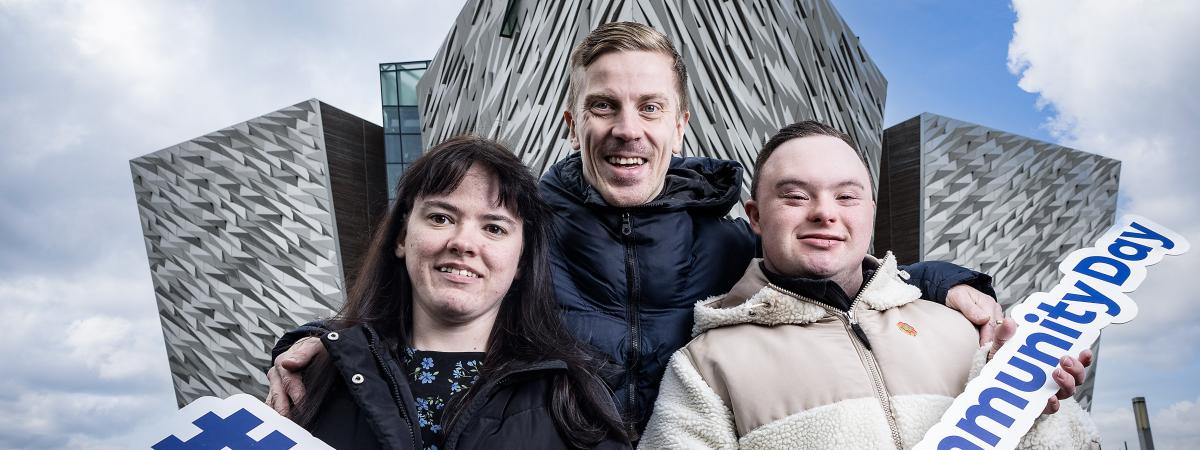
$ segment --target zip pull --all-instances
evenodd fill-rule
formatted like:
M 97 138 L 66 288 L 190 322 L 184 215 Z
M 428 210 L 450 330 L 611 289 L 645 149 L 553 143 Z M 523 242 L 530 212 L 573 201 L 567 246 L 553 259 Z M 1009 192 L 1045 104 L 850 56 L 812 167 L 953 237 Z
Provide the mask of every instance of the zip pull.
M 622 227 L 621 230 L 622 235 L 628 236 L 632 233 L 631 221 L 629 212 L 623 212 L 621 218 Z
M 872 351 L 871 345 L 865 333 L 854 316 L 852 309 L 848 314 L 849 321 L 853 332 L 859 339 L 864 345 L 868 351 Z

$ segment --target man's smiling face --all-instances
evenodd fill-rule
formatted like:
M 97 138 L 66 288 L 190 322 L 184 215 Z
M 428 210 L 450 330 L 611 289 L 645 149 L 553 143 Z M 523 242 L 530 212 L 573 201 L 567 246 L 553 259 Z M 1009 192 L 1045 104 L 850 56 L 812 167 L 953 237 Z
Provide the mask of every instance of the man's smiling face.
M 748 201 L 746 207 L 753 230 L 761 235 L 765 261 L 768 269 L 780 274 L 841 281 L 861 277 L 861 265 L 872 239 L 875 210 L 869 172 L 854 150 L 841 139 L 830 136 L 811 136 L 789 140 L 778 147 L 765 163 L 759 176 L 755 200 Z
M 672 154 L 680 152 L 689 113 L 682 110 L 671 58 L 661 53 L 644 51 L 616 51 L 599 56 L 593 63 L 572 73 L 572 82 L 579 86 L 578 100 L 563 114 L 569 128 L 571 145 L 582 152 L 584 178 L 611 206 L 627 207 L 648 203 L 662 191 Z

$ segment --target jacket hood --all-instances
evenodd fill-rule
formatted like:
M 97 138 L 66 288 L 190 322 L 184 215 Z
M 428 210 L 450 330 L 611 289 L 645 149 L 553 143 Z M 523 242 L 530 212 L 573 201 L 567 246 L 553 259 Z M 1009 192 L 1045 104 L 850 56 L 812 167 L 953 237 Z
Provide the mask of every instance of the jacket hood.
M 769 283 L 760 268 L 760 259 L 755 259 L 749 265 L 743 277 L 729 293 L 696 302 L 694 313 L 693 337 L 714 328 L 748 323 L 769 326 L 784 324 L 794 324 L 801 325 L 814 322 L 830 314 L 830 309 L 813 300 L 798 296 Z M 898 270 L 894 255 L 889 251 L 882 261 L 869 255 L 864 260 L 864 266 L 877 270 L 859 294 L 861 304 L 870 309 L 881 311 L 909 303 L 919 298 L 921 294 L 919 289 L 904 282 L 901 278 L 907 278 L 907 273 Z
M 717 215 L 725 215 L 740 199 L 743 168 L 739 162 L 701 157 L 676 157 L 671 160 L 662 192 L 653 200 L 637 209 L 653 209 L 666 211 L 683 209 L 696 210 L 708 210 Z M 586 205 L 611 208 L 596 189 L 587 183 L 583 176 L 581 152 L 574 152 L 567 158 L 553 165 L 543 177 L 542 183 L 552 191 Z

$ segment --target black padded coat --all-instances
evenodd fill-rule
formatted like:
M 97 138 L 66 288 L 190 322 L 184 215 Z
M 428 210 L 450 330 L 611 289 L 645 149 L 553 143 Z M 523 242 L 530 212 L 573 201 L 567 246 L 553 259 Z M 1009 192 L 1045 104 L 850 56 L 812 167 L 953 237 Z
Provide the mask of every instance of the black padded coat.
M 308 428 L 315 437 L 338 449 L 425 449 L 428 445 L 422 442 L 413 398 L 400 364 L 382 346 L 381 341 L 370 326 L 362 325 L 321 335 L 336 370 L 336 381 Z M 446 441 L 441 450 L 464 449 L 568 449 L 553 420 L 549 406 L 552 375 L 567 372 L 566 364 L 558 360 L 520 364 L 472 389 L 482 389 L 461 412 L 456 426 L 446 431 Z M 606 449 L 628 449 L 630 445 L 614 441 L 604 441 L 597 448 Z

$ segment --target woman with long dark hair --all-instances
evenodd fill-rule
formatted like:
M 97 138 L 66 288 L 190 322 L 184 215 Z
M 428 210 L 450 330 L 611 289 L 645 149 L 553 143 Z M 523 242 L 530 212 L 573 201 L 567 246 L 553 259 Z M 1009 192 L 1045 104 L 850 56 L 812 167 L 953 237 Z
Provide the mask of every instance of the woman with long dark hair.
M 330 323 L 332 331 L 320 337 L 328 351 L 305 374 L 307 392 L 293 419 L 336 448 L 544 448 L 629 447 L 628 439 L 606 386 L 594 373 L 597 363 L 562 326 L 552 288 L 547 256 L 551 227 L 549 212 L 538 196 L 536 179 L 512 153 L 494 141 L 476 137 L 456 137 L 436 146 L 412 164 L 399 183 L 395 202 L 376 230 L 346 302 Z

